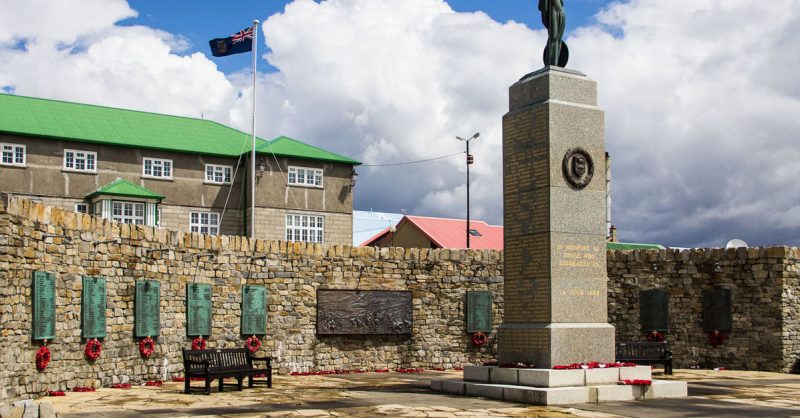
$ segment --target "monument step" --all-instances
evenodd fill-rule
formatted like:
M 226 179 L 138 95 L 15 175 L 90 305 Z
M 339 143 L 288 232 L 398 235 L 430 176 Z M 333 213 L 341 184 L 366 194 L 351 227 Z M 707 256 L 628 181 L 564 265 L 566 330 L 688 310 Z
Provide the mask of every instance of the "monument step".
M 568 370 L 544 369 L 509 368 L 494 366 L 464 366 L 464 380 L 477 383 L 486 383 L 547 388 L 572 387 L 609 384 L 613 385 L 622 380 L 652 380 L 651 366 L 643 366 L 611 368 L 577 369 Z
M 449 379 L 437 379 L 431 381 L 431 390 L 456 395 L 481 397 L 510 402 L 540 405 L 563 405 L 587 403 L 627 401 L 646 399 L 674 398 L 687 396 L 687 383 L 679 381 L 653 381 L 651 385 L 611 385 L 556 387 L 550 387 L 546 388 L 516 385 L 481 383 Z

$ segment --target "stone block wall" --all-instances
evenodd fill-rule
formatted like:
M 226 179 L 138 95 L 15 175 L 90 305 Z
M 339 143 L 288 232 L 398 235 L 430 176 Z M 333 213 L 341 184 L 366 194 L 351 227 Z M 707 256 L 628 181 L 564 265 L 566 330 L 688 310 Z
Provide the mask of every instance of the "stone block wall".
M 640 291 L 651 289 L 664 289 L 669 291 L 669 331 L 666 335 L 672 349 L 676 368 L 703 367 L 725 367 L 731 369 L 756 370 L 784 372 L 797 371 L 797 362 L 800 357 L 800 308 L 798 304 L 799 290 L 797 258 L 800 254 L 798 248 L 775 247 L 767 248 L 664 250 L 610 251 L 608 257 L 609 320 L 616 328 L 616 341 L 646 341 L 646 331 L 640 328 Z M 730 289 L 733 326 L 724 343 L 715 347 L 708 342 L 708 333 L 703 331 L 703 290 L 716 286 Z
M 260 354 L 274 356 L 276 372 L 346 369 L 366 369 L 407 367 L 448 368 L 494 359 L 495 337 L 490 336 L 490 344 L 479 349 L 472 346 L 464 324 L 465 293 L 474 289 L 494 292 L 493 316 L 495 328 L 502 320 L 502 253 L 494 251 L 465 251 L 372 248 L 265 241 L 229 236 L 209 236 L 151 227 L 133 226 L 12 198 L 0 207 L 0 363 L 0 402 L 37 396 L 47 390 L 62 390 L 77 386 L 105 386 L 120 382 L 138 383 L 147 380 L 168 378 L 182 373 L 181 349 L 191 347 L 191 340 L 185 334 L 185 309 L 186 282 L 212 283 L 213 331 L 208 339 L 210 347 L 241 347 L 246 336 L 239 335 L 241 292 L 243 284 L 265 285 L 268 290 L 267 336 Z M 375 290 L 412 290 L 413 299 L 413 335 L 316 336 L 316 290 L 320 288 Z M 35 354 L 41 343 L 31 341 L 31 274 L 39 269 L 56 273 L 57 337 L 48 344 L 54 358 L 44 372 L 36 371 Z M 81 276 L 105 276 L 107 285 L 107 332 L 101 357 L 92 363 L 85 358 L 80 326 Z M 145 279 L 161 281 L 161 331 L 154 355 L 146 359 L 139 356 L 137 339 L 133 338 L 135 281 Z

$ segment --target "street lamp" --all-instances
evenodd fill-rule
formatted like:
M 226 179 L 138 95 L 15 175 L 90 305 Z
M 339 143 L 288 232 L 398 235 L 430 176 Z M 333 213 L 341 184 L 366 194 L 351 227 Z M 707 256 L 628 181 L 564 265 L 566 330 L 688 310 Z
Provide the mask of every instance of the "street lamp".
M 469 169 L 470 165 L 474 162 L 473 156 L 469 152 L 469 142 L 474 139 L 478 138 L 480 134 L 476 132 L 471 138 L 465 139 L 457 136 L 457 140 L 465 141 L 466 145 L 466 155 L 467 171 L 466 169 L 467 177 L 467 201 L 466 224 L 466 248 L 469 249 L 470 247 L 470 229 L 469 192 L 469 188 L 470 184 L 469 179 Z

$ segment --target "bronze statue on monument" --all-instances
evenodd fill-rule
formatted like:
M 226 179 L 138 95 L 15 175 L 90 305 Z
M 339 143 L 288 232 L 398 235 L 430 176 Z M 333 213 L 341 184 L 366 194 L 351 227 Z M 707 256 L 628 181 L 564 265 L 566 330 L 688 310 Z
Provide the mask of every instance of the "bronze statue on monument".
M 548 30 L 548 40 L 544 52 L 544 66 L 551 66 L 566 67 L 569 57 L 569 53 L 567 45 L 562 39 L 565 31 L 566 15 L 564 9 L 564 0 L 539 0 L 538 10 L 540 10 L 543 24 Z

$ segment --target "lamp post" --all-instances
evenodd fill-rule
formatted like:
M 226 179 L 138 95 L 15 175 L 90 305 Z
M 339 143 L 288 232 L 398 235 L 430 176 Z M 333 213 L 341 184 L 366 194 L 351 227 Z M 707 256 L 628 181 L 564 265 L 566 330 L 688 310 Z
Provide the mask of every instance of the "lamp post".
M 457 140 L 465 141 L 466 145 L 466 155 L 467 171 L 466 169 L 467 177 L 467 200 L 466 223 L 466 248 L 469 249 L 470 247 L 470 210 L 469 212 L 470 204 L 469 191 L 470 187 L 469 176 L 469 170 L 470 166 L 474 161 L 473 156 L 469 152 L 469 142 L 474 139 L 478 138 L 480 134 L 476 132 L 472 137 L 465 139 L 457 136 Z

